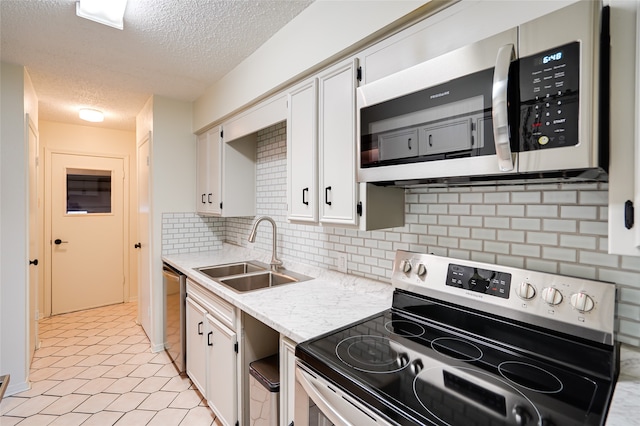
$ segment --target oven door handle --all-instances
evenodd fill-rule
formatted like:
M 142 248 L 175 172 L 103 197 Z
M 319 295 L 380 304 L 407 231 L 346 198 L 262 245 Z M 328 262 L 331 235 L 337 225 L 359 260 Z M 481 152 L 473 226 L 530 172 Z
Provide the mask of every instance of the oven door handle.
M 324 385 L 323 380 L 316 379 L 303 367 L 299 363 L 296 366 L 296 379 L 307 395 L 318 407 L 322 413 L 326 417 L 333 423 L 337 425 L 352 426 L 372 425 L 383 426 L 391 426 L 388 422 L 384 420 L 377 415 L 366 411 L 363 407 L 359 407 L 356 403 L 349 400 L 346 395 L 342 395 L 327 385 Z M 314 383 L 318 381 L 318 386 Z
M 313 401 L 327 418 L 333 423 L 337 425 L 354 426 L 341 415 L 338 412 L 311 381 L 308 377 L 308 373 L 304 371 L 301 367 L 297 366 L 295 370 L 296 378 L 305 391 L 308 397 L 313 400 Z
M 492 91 L 492 115 L 495 147 L 498 160 L 499 170 L 504 172 L 514 170 L 514 165 L 510 145 L 510 139 L 508 105 L 508 93 L 509 67 L 511 62 L 515 57 L 515 48 L 513 44 L 508 44 L 501 47 L 498 51 L 494 72 Z

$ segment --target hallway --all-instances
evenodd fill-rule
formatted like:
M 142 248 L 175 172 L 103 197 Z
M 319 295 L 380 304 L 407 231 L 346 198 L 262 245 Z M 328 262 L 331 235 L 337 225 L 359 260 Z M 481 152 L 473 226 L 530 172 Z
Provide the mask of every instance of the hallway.
M 63 425 L 67 426 L 114 425 L 123 426 L 160 425 L 219 426 L 201 395 L 186 376 L 180 376 L 164 352 L 151 353 L 149 340 L 140 326 L 135 323 L 137 308 L 136 303 L 126 303 L 56 316 L 39 321 L 41 347 L 36 351 L 31 367 L 32 389 L 3 399 L 0 405 L 0 424 L 4 426 L 21 425 Z

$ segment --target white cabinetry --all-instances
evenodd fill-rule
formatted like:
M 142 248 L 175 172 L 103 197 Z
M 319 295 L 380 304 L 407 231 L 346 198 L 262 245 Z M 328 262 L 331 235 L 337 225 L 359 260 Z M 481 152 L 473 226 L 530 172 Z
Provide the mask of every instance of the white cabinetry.
M 315 77 L 292 88 L 289 92 L 287 133 L 288 185 L 288 218 L 292 221 L 320 223 L 324 225 L 332 225 L 358 227 L 362 230 L 386 228 L 404 225 L 404 190 L 400 188 L 386 188 L 363 184 L 358 185 L 356 181 L 356 85 L 357 59 L 350 58 L 320 73 Z
M 317 153 L 317 80 L 313 78 L 291 89 L 288 95 L 287 148 L 288 198 L 288 216 L 290 220 L 312 222 L 317 222 L 318 218 L 317 167 L 318 162 Z
M 197 136 L 196 143 L 197 174 L 196 189 L 197 198 L 196 203 L 196 209 L 197 213 L 205 215 L 220 215 L 221 192 L 220 177 L 219 172 L 221 164 L 220 157 L 220 146 L 219 127 Z
M 611 67 L 610 104 L 610 149 L 608 227 L 608 253 L 623 255 L 640 256 L 640 75 L 640 43 L 637 42 L 640 35 L 640 5 L 636 2 L 621 2 L 611 9 L 611 63 L 621 65 Z M 636 34 L 635 45 L 627 34 Z M 635 86 L 635 90 L 628 89 Z
M 224 301 L 214 296 L 198 290 L 195 284 L 188 282 L 186 305 L 186 329 L 187 349 L 186 358 L 188 375 L 196 386 L 205 397 L 209 406 L 214 412 L 223 425 L 235 425 L 240 419 L 240 414 L 238 408 L 238 353 L 237 336 L 235 330 L 235 308 Z
M 279 334 L 268 326 L 236 308 L 229 303 L 188 278 L 187 283 L 186 314 L 186 370 L 189 377 L 205 398 L 209 406 L 223 425 L 248 424 L 250 403 L 249 386 L 249 364 L 254 361 L 278 353 Z
M 321 197 L 319 216 L 322 223 L 331 224 L 357 225 L 357 210 L 356 157 L 355 129 L 356 99 L 356 76 L 357 60 L 351 59 L 336 65 L 318 76 L 318 113 L 319 177 Z
M 200 214 L 226 217 L 249 216 L 255 215 L 256 159 L 256 133 L 250 134 L 231 141 L 224 139 L 223 127 L 216 127 L 197 136 L 197 188 L 196 211 Z

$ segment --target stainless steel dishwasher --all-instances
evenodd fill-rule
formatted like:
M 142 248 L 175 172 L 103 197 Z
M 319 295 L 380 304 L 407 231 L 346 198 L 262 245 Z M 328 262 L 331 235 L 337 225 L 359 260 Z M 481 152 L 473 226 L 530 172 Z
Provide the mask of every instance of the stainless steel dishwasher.
M 166 263 L 163 264 L 164 312 L 164 346 L 167 353 L 171 359 L 174 365 L 180 373 L 185 371 L 186 348 L 185 323 L 186 276 Z

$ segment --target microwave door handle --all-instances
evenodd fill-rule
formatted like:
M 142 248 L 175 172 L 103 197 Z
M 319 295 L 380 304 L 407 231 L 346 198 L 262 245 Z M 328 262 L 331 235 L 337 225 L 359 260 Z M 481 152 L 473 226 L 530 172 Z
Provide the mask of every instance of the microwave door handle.
M 513 159 L 511 153 L 509 134 L 508 103 L 508 89 L 509 66 L 511 62 L 515 57 L 515 49 L 513 44 L 508 44 L 501 47 L 498 52 L 494 73 L 492 92 L 492 112 L 494 139 L 499 168 L 503 172 L 510 171 L 514 169 Z

